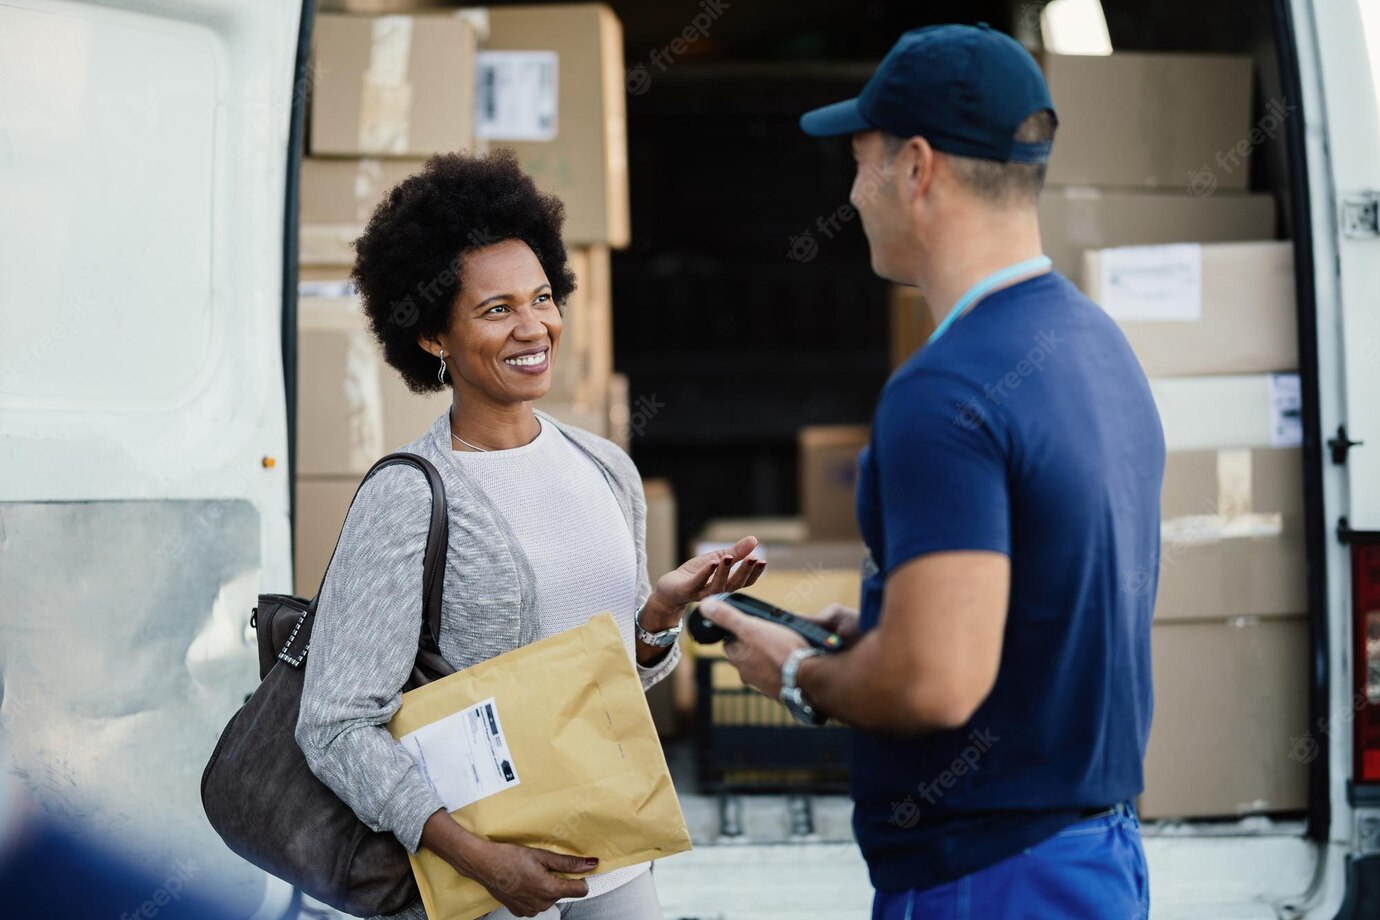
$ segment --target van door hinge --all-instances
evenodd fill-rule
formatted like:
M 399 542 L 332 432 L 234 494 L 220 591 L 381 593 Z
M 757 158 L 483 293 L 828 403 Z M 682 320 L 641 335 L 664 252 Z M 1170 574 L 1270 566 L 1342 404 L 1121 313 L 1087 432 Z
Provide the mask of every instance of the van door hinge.
M 1365 239 L 1380 237 L 1380 191 L 1369 190 L 1343 198 L 1341 213 L 1343 235 L 1348 238 Z
M 1346 461 L 1351 447 L 1363 445 L 1364 442 L 1350 439 L 1345 425 L 1340 425 L 1335 436 L 1327 441 L 1331 454 L 1332 462 L 1336 465 L 1343 465 Z

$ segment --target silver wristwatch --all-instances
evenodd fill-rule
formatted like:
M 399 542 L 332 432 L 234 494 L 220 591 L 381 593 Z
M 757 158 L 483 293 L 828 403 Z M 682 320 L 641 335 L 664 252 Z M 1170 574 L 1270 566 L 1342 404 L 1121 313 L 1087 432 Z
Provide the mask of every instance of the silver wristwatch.
M 667 629 L 656 632 L 650 632 L 640 624 L 640 611 L 634 619 L 635 630 L 637 638 L 645 644 L 659 648 L 664 648 L 674 645 L 677 641 L 683 629 L 683 623 L 679 622 Z
M 808 701 L 801 690 L 795 683 L 800 664 L 807 658 L 825 654 L 825 650 L 809 647 L 793 650 L 782 664 L 780 700 L 796 719 L 803 724 L 815 726 L 823 724 L 826 720 Z

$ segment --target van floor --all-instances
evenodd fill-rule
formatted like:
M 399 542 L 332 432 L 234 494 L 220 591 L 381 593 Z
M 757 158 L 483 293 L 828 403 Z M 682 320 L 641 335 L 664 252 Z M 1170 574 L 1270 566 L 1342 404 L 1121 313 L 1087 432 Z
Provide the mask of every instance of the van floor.
M 692 744 L 683 741 L 666 744 L 667 759 L 694 847 L 654 864 L 656 885 L 665 920 L 868 920 L 872 896 L 868 873 L 851 831 L 851 801 L 844 795 L 705 795 L 697 791 Z M 1185 833 L 1226 837 L 1302 833 L 1302 822 L 1275 822 L 1259 817 L 1212 825 L 1148 824 L 1143 832 L 1153 886 L 1157 872 L 1173 862 L 1167 849 L 1173 838 Z M 1220 906 L 1152 903 L 1151 920 L 1274 920 L 1276 914 L 1268 904 Z M 301 918 L 349 918 L 318 906 L 303 907 Z

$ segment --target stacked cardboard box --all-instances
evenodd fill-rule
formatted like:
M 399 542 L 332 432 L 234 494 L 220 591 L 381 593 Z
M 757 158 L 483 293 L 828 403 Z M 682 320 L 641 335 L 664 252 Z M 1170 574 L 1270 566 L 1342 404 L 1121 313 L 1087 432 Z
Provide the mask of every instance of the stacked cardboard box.
M 537 406 L 563 421 L 628 444 L 627 380 L 613 373 L 610 248 L 628 244 L 628 216 L 621 27 L 608 7 L 598 4 L 442 10 L 435 0 L 334 0 L 316 20 L 310 69 L 308 146 L 301 170 L 299 346 L 298 587 L 315 590 L 358 478 L 381 454 L 419 435 L 449 404 L 450 393 L 424 397 L 410 393 L 379 355 L 346 279 L 354 260 L 353 244 L 384 195 L 436 153 L 510 146 L 539 187 L 564 199 L 567 218 L 564 235 L 578 287 L 567 304 L 549 392 Z
M 890 365 L 893 371 L 925 345 L 936 325 L 927 303 L 916 288 L 902 285 L 891 285 L 888 296 Z
M 662 576 L 676 569 L 683 560 L 678 559 L 676 502 L 671 483 L 664 479 L 650 479 L 643 482 L 647 510 L 646 525 L 646 552 L 648 575 L 652 586 Z M 667 737 L 677 735 L 686 719 L 693 713 L 694 699 L 693 667 L 687 662 L 677 666 L 670 675 L 648 691 L 647 698 L 654 722 L 660 735 Z M 683 653 L 688 652 L 691 644 L 688 632 L 683 632 L 681 642 Z
M 625 100 L 626 91 L 621 22 L 604 4 L 570 4 L 566 5 L 490 7 L 487 11 L 487 36 L 482 45 L 479 87 L 479 134 L 496 146 L 511 147 L 538 187 L 563 199 L 567 210 L 566 241 L 624 248 L 630 241 Z
M 1176 242 L 1211 242 L 1270 239 L 1274 234 L 1274 203 L 1270 196 L 1248 193 L 1249 155 L 1256 135 L 1271 128 L 1265 120 L 1253 128 L 1251 121 L 1251 60 L 1245 56 L 1119 53 L 1104 57 L 1044 55 L 1041 62 L 1060 118 L 1039 210 L 1044 247 L 1059 270 L 1077 283 L 1083 270 L 1082 252 L 1091 249 Z
M 1290 741 L 1306 728 L 1306 638 L 1298 400 L 1296 323 L 1290 244 L 1274 241 L 1274 201 L 1249 191 L 1249 154 L 1277 130 L 1288 111 L 1276 104 L 1262 106 L 1263 118 L 1251 124 L 1252 63 L 1246 57 L 1117 53 L 1107 57 L 1044 56 L 1042 62 L 1060 120 L 1040 207 L 1043 241 L 1057 268 L 1074 280 L 1117 321 L 1148 376 L 1160 411 L 1168 453 L 1162 495 L 1162 538 L 1152 642 L 1156 702 L 1140 810 L 1146 818 L 1223 816 L 1301 808 L 1305 803 L 1303 764 L 1290 758 Z M 1150 590 L 1153 572 L 1130 572 L 1124 590 Z
M 407 389 L 398 374 L 384 363 L 356 298 L 302 298 L 299 302 L 297 391 L 297 427 L 295 545 L 295 591 L 310 598 L 319 587 L 350 501 L 364 473 L 380 456 L 424 433 L 451 404 L 447 393 L 421 397 Z
M 800 506 L 810 540 L 859 540 L 855 509 L 855 499 L 859 454 L 868 442 L 870 428 L 864 425 L 805 426 L 798 433 L 799 454 Z
M 1290 756 L 1291 740 L 1305 732 L 1307 689 L 1305 559 L 1302 513 L 1301 431 L 1293 277 L 1289 243 L 1260 242 L 1135 248 L 1088 252 L 1084 280 L 1092 296 L 1116 318 L 1150 379 L 1165 434 L 1167 460 L 1162 495 L 1161 559 L 1152 638 L 1156 706 L 1146 763 L 1141 812 L 1147 818 L 1221 817 L 1299 809 L 1306 805 L 1305 764 Z M 1126 589 L 1140 587 L 1132 574 Z

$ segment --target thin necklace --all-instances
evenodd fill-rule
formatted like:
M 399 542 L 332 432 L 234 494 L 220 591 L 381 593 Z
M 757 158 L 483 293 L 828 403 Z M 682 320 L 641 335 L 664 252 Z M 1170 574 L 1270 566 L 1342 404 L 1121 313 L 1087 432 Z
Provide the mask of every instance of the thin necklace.
M 465 445 L 477 451 L 484 452 L 489 452 L 488 449 L 485 449 L 471 443 L 460 438 L 452 432 L 451 436 L 456 440 Z
M 480 447 L 462 439 L 452 431 L 451 434 L 452 438 L 473 449 L 480 452 L 489 452 L 487 449 Z M 448 411 L 448 418 L 453 424 L 453 418 Z

